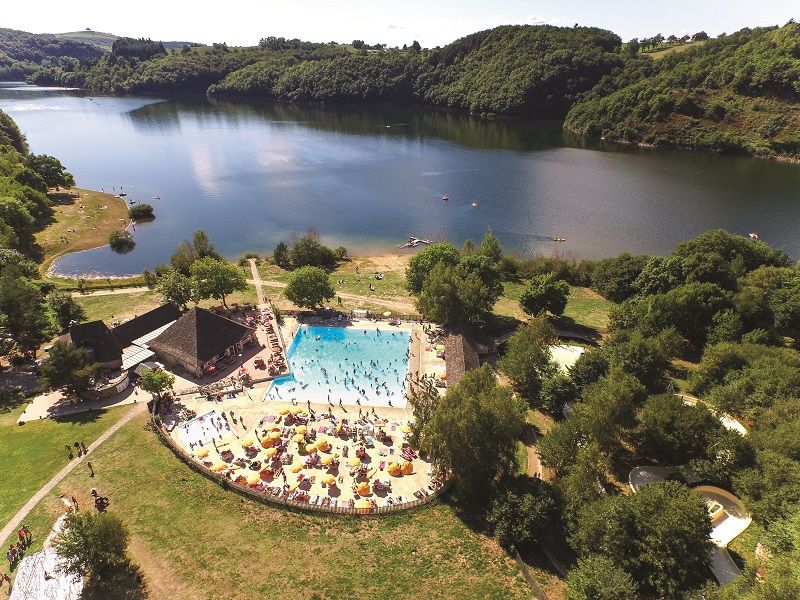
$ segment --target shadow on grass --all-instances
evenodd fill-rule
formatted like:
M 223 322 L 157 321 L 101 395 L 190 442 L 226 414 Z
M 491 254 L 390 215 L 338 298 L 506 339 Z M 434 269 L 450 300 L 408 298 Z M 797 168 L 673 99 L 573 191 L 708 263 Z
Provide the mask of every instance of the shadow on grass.
M 112 598 L 116 600 L 143 600 L 149 598 L 142 571 L 139 566 L 127 560 L 120 564 L 106 568 L 99 579 L 86 583 L 81 596 L 82 600 L 106 600 Z
M 107 411 L 104 409 L 92 409 L 87 411 L 53 417 L 52 420 L 58 423 L 72 424 L 79 425 L 97 422 Z
M 19 390 L 12 390 L 0 393 L 0 413 L 7 413 L 18 408 L 29 401 L 24 392 Z

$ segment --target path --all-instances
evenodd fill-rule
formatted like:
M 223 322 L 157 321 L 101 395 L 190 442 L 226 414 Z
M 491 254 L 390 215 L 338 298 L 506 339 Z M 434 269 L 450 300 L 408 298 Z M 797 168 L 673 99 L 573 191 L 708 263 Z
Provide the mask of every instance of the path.
M 76 457 L 60 471 L 33 496 L 12 518 L 9 522 L 0 532 L 0 540 L 6 540 L 18 527 L 33 508 L 59 483 L 77 466 L 83 461 L 83 457 Z M 88 446 L 88 451 L 92 452 L 101 444 L 139 413 L 146 409 L 146 403 L 138 403 L 130 411 L 96 440 Z
M 258 304 L 260 306 L 266 304 L 266 299 L 263 291 L 263 287 L 262 280 L 258 271 L 257 266 L 256 260 L 253 258 L 248 259 L 248 260 L 253 278 L 253 282 L 257 294 Z

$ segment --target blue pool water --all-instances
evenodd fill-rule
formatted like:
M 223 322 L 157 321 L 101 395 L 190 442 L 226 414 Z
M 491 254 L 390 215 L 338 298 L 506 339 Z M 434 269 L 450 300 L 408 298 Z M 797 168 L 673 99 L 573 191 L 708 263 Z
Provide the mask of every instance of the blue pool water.
M 406 407 L 405 378 L 407 373 L 411 334 L 410 330 L 355 328 L 301 326 L 286 355 L 292 375 L 275 381 L 267 392 L 266 399 L 287 401 L 293 398 L 302 404 L 308 402 L 338 404 L 340 399 L 344 405 L 357 405 L 359 400 L 362 407 L 383 406 Z

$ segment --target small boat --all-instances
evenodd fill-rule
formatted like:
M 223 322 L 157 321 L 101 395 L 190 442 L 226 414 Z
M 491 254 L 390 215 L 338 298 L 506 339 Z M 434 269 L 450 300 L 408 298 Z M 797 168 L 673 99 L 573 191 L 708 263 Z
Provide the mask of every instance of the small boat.
M 119 197 L 123 197 L 127 196 L 127 193 L 121 192 L 119 193 Z
M 472 207 L 476 207 L 478 206 L 477 202 L 473 202 L 472 205 Z
M 159 196 L 155 196 L 151 198 L 154 200 L 160 200 L 160 197 Z
M 449 195 L 447 194 L 445 194 L 442 199 L 444 200 L 442 201 L 448 201 L 449 199 Z
M 755 232 L 751 232 L 750 234 L 749 232 L 749 237 L 753 239 L 759 239 L 759 237 L 757 233 Z
M 412 236 L 406 243 L 399 245 L 399 248 L 403 248 L 416 247 L 420 244 L 429 244 L 434 243 L 430 240 L 417 238 Z
M 565 242 L 566 240 L 565 238 L 559 237 L 554 237 L 550 239 L 555 242 Z

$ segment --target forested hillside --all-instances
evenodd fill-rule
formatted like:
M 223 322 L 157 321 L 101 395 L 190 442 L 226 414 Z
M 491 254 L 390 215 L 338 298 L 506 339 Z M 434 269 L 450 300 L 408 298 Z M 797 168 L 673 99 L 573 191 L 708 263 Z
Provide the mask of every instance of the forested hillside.
M 83 87 L 105 93 L 168 92 L 209 92 L 213 94 L 252 96 L 291 101 L 316 101 L 375 104 L 415 104 L 517 116 L 562 118 L 577 97 L 595 86 L 603 76 L 624 64 L 618 53 L 622 41 L 612 33 L 596 28 L 559 28 L 548 26 L 505 26 L 467 36 L 443 48 L 424 52 L 417 48 L 384 51 L 333 44 L 315 44 L 277 38 L 264 39 L 257 48 L 228 48 L 224 43 L 201 49 L 187 48 L 148 58 L 128 57 L 115 52 L 88 63 L 69 64 L 40 69 L 32 79 L 34 83 Z
M 800 96 L 800 25 L 792 22 L 780 28 L 744 29 L 731 35 L 720 37 L 680 53 L 669 54 L 657 62 L 640 56 L 630 59 L 621 71 L 606 79 L 571 109 L 566 120 L 566 127 L 581 133 L 632 142 L 719 151 L 784 156 L 800 159 L 800 113 L 796 107 Z
M 60 65 L 63 59 L 73 59 L 78 61 L 97 58 L 103 54 L 102 50 L 91 45 L 68 39 L 63 39 L 53 35 L 39 35 L 10 29 L 0 28 L 0 80 L 23 80 L 41 66 Z

